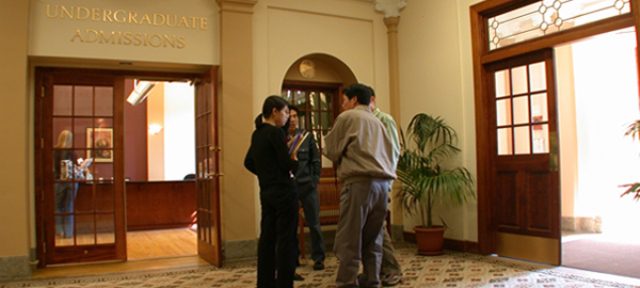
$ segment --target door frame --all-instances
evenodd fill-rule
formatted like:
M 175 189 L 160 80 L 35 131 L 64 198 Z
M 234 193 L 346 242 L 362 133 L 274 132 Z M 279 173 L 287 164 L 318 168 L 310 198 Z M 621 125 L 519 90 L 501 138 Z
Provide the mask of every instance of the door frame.
M 218 66 L 200 66 L 192 71 L 184 72 L 171 72 L 172 68 L 147 68 L 150 70 L 130 70 L 114 69 L 108 65 L 101 69 L 93 67 L 89 68 L 66 67 L 65 63 L 62 62 L 57 65 L 41 65 L 35 62 L 32 66 L 33 71 L 38 70 L 45 71 L 48 73 L 90 73 L 96 75 L 106 75 L 115 78 L 134 78 L 151 79 L 161 81 L 184 80 L 194 81 L 200 77 L 204 71 L 217 71 Z M 42 123 L 39 119 L 39 115 L 34 115 L 33 133 L 34 137 L 34 163 L 35 213 L 36 251 L 36 256 L 38 260 L 38 267 L 43 268 L 53 263 L 47 263 L 45 217 L 47 216 L 44 203 L 44 181 L 42 176 L 44 175 L 43 151 L 41 144 L 40 138 L 44 137 Z M 43 84 L 34 73 L 34 88 L 35 97 L 40 97 L 42 92 L 40 88 Z M 126 241 L 124 241 L 125 246 L 122 251 L 118 251 L 116 260 L 127 261 L 126 248 Z M 124 154 L 119 158 L 122 158 L 121 164 L 115 167 L 115 174 L 124 173 Z M 126 191 L 124 191 L 123 213 L 122 217 L 125 217 L 123 229 L 126 231 L 126 210 L 124 204 L 126 201 Z M 36 113 L 39 111 L 35 100 L 32 104 Z M 114 88 L 125 88 L 118 85 Z M 219 235 L 223 231 L 217 231 Z M 214 85 L 218 85 L 217 81 Z
M 624 28 L 635 27 L 637 45 L 640 47 L 640 1 L 630 0 L 630 13 L 620 15 L 556 33 L 525 41 L 502 48 L 490 51 L 488 46 L 487 19 L 496 15 L 522 7 L 537 1 L 535 0 L 486 0 L 470 7 L 470 16 L 474 82 L 477 165 L 478 241 L 479 252 L 483 254 L 490 254 L 496 252 L 496 235 L 495 226 L 492 220 L 492 213 L 491 190 L 496 185 L 494 156 L 490 153 L 480 153 L 489 150 L 492 146 L 491 130 L 492 126 L 491 117 L 487 117 L 491 111 L 487 108 L 491 99 L 491 86 L 486 84 L 492 81 L 490 73 L 487 68 L 488 64 L 494 63 L 547 48 L 552 48 L 557 45 Z M 636 49 L 636 58 L 640 59 L 639 49 Z M 640 71 L 640 61 L 637 67 Z

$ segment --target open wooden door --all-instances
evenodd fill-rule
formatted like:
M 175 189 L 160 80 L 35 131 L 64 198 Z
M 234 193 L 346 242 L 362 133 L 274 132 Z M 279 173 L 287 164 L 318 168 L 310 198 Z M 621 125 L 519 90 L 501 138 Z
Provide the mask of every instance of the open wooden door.
M 222 263 L 221 244 L 220 205 L 220 177 L 221 177 L 219 161 L 221 150 L 218 137 L 218 104 L 216 94 L 217 70 L 214 66 L 209 72 L 203 74 L 196 82 L 195 120 L 196 130 L 196 160 L 197 210 L 197 243 L 199 256 L 214 265 L 220 267 Z
M 50 264 L 107 260 L 126 260 L 126 247 L 124 197 L 123 134 L 123 79 L 108 73 L 102 73 L 91 70 L 37 68 L 36 73 L 35 126 L 35 156 L 37 247 L 40 268 Z M 82 160 L 86 161 L 82 170 L 78 169 Z
M 553 54 L 551 48 L 491 64 L 486 67 L 489 76 L 485 83 L 490 90 L 487 111 L 493 111 L 492 115 L 494 126 L 489 137 L 493 139 L 493 160 L 495 170 L 492 174 L 494 186 L 490 194 L 490 198 L 495 246 L 498 255 L 557 265 L 561 262 L 560 221 L 560 205 L 558 149 L 555 85 Z

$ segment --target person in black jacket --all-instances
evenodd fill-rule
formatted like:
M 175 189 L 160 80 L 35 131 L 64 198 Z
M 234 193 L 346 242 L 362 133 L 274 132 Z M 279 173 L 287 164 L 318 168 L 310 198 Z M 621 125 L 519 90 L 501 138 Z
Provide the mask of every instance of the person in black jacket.
M 280 128 L 285 125 L 289 117 L 288 103 L 281 97 L 273 95 L 267 98 L 263 104 L 262 115 L 262 121 L 256 120 L 256 130 L 252 133 L 251 145 L 246 155 L 244 163 L 245 167 L 258 177 L 260 189 L 261 219 L 260 225 L 261 229 L 258 247 L 258 268 L 257 283 L 258 287 L 271 287 L 286 288 L 293 287 L 293 278 L 295 266 L 294 256 L 295 250 L 294 233 L 296 224 L 294 220 L 298 209 L 297 197 L 295 191 L 294 177 L 292 171 L 296 171 L 298 166 L 297 153 L 289 154 L 284 131 Z
M 298 138 L 302 139 L 301 135 L 307 135 L 301 142 L 297 155 L 299 162 L 298 170 L 295 173 L 298 196 L 304 211 L 304 218 L 305 222 L 309 228 L 311 238 L 312 250 L 311 257 L 314 262 L 313 267 L 314 270 L 323 270 L 325 257 L 324 244 L 319 218 L 319 199 L 317 189 L 317 185 L 320 179 L 321 165 L 320 155 L 313 135 L 305 131 L 299 124 L 299 109 L 294 106 L 290 106 L 290 114 L 288 132 L 288 142 L 294 142 L 294 139 Z

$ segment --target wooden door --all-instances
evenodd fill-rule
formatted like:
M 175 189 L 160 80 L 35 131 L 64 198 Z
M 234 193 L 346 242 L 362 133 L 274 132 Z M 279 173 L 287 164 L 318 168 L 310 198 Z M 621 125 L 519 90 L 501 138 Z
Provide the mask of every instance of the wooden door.
M 218 106 L 216 92 L 217 71 L 214 69 L 202 75 L 196 82 L 195 120 L 196 132 L 196 157 L 197 213 L 197 238 L 198 254 L 205 260 L 218 267 L 222 264 L 221 246 L 220 199 L 220 179 L 221 175 L 219 161 L 221 150 L 218 137 Z
M 105 260 L 126 260 L 126 246 L 124 208 L 123 145 L 122 129 L 123 125 L 122 109 L 123 105 L 123 80 L 115 76 L 88 70 L 70 69 L 48 69 L 40 68 L 36 70 L 35 131 L 36 214 L 39 265 L 42 267 L 51 264 Z M 78 169 L 82 160 L 93 162 L 82 170 Z
M 489 76 L 486 83 L 490 90 L 487 111 L 492 111 L 493 127 L 490 132 L 493 140 L 494 185 L 490 198 L 495 246 L 498 255 L 524 259 L 556 265 L 560 265 L 560 202 L 558 149 L 553 51 L 549 49 L 492 64 L 487 67 Z

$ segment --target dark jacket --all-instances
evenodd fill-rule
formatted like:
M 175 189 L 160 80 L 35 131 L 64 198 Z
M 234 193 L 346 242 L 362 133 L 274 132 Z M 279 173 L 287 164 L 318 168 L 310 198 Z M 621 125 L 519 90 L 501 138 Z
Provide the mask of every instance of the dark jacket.
M 298 168 L 295 174 L 297 183 L 300 184 L 305 184 L 311 182 L 315 186 L 318 182 L 320 178 L 321 164 L 320 156 L 313 134 L 310 133 L 305 139 L 299 148 L 297 156 L 298 158 Z M 302 129 L 297 129 L 295 133 L 302 133 Z
M 283 129 L 267 124 L 258 123 L 256 130 L 252 133 L 251 145 L 245 157 L 244 164 L 247 169 L 258 176 L 259 184 L 262 190 L 268 189 L 274 186 L 290 186 L 294 183 L 290 175 L 290 171 L 296 171 L 299 162 L 289 158 L 287 146 L 285 142 L 285 135 Z

